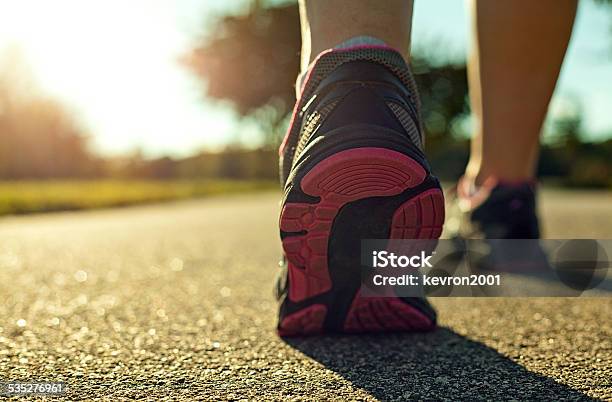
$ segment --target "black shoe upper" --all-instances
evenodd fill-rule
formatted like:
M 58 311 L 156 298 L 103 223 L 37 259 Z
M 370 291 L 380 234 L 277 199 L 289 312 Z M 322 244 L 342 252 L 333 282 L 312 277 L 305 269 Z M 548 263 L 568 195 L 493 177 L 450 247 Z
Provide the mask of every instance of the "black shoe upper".
M 536 239 L 540 237 L 539 223 L 536 213 L 536 195 L 534 186 L 529 183 L 524 183 L 519 185 L 498 185 L 494 187 L 486 201 L 473 210 L 470 217 L 472 224 L 476 225 L 486 238 L 499 239 Z
M 508 185 L 498 184 L 492 189 L 486 200 L 470 211 L 456 212 L 453 217 L 460 220 L 458 230 L 454 233 L 449 234 L 467 238 L 498 239 L 536 239 L 540 237 L 540 229 L 537 215 L 535 186 L 531 183 L 526 183 Z
M 405 143 L 418 150 L 422 149 L 423 137 L 419 117 L 418 95 L 409 68 L 399 53 L 391 49 L 361 49 L 354 51 L 335 50 L 321 56 L 315 63 L 298 100 L 290 128 L 281 150 L 281 182 L 285 185 L 293 168 L 304 155 L 312 152 L 312 144 L 320 141 L 323 135 L 327 144 L 351 139 L 350 128 L 361 129 L 368 127 L 373 128 L 372 133 L 378 130 L 392 132 Z

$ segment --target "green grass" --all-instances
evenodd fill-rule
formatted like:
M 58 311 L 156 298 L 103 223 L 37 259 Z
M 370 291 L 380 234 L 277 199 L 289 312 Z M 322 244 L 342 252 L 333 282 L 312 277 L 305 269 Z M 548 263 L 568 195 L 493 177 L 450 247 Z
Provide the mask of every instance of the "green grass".
M 56 211 L 79 210 L 123 206 L 146 203 L 201 197 L 213 195 L 276 189 L 278 184 L 272 181 L 196 180 L 149 181 L 135 180 L 86 180 L 84 181 L 18 181 L 0 182 L 0 215 L 19 214 Z

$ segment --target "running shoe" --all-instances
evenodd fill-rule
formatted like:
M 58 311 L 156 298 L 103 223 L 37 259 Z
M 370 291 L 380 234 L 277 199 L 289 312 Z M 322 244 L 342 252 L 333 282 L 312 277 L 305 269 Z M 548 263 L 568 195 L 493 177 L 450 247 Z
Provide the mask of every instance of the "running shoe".
M 444 219 L 444 201 L 439 182 L 432 174 L 422 151 L 423 140 L 417 91 L 409 67 L 398 52 L 386 46 L 360 46 L 350 48 L 329 50 L 320 54 L 313 64 L 300 88 L 289 129 L 280 149 L 280 170 L 284 194 L 279 222 L 284 258 L 276 290 L 280 305 L 278 331 L 281 336 L 308 335 L 329 332 L 351 333 L 393 331 L 426 331 L 435 328 L 437 314 L 424 298 L 361 297 L 361 239 L 435 239 L 440 236 Z
M 461 178 L 450 197 L 449 216 L 447 223 L 449 237 L 459 237 L 467 239 L 540 239 L 540 231 L 536 208 L 536 187 L 534 181 L 525 181 L 514 183 L 501 183 L 493 178 L 486 181 L 482 186 L 476 187 L 468 180 Z

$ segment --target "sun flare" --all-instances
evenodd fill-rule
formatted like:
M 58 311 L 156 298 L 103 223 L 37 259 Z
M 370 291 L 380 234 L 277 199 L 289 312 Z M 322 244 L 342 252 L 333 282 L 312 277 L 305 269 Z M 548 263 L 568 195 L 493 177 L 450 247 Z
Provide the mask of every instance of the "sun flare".
M 0 58 L 4 47 L 16 47 L 25 58 L 36 79 L 44 91 L 66 103 L 94 134 L 96 147 L 105 152 L 119 152 L 142 145 L 153 139 L 158 147 L 172 153 L 186 153 L 203 144 L 213 143 L 230 128 L 228 111 L 217 111 L 214 116 L 202 106 L 200 87 L 176 61 L 188 47 L 190 38 L 178 25 L 176 11 L 171 1 L 122 1 L 86 2 L 75 0 L 57 0 L 49 3 L 29 0 L 15 0 L 0 3 Z

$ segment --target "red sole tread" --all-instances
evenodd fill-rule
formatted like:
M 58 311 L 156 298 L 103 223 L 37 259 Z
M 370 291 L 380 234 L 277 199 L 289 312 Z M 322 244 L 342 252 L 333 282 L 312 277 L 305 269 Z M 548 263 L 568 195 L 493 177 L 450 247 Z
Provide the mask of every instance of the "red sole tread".
M 347 203 L 368 197 L 396 195 L 423 182 L 427 175 L 423 167 L 410 157 L 390 149 L 376 148 L 356 148 L 340 152 L 321 161 L 302 178 L 301 187 L 306 194 L 321 197 L 317 204 L 297 203 L 286 203 L 281 211 L 280 227 L 283 232 L 305 232 L 298 235 L 285 237 L 282 242 L 288 262 L 289 286 L 288 299 L 292 302 L 300 302 L 328 291 L 332 288 L 327 262 L 329 234 L 338 211 Z M 344 327 L 346 332 L 362 332 L 392 330 L 418 330 L 425 327 L 423 319 L 428 320 L 422 313 L 396 298 L 360 298 L 358 292 L 347 316 Z M 436 238 L 440 236 L 444 215 L 444 202 L 442 192 L 438 189 L 431 189 L 420 194 L 401 205 L 393 215 L 390 238 Z M 316 304 L 284 317 L 279 327 L 279 334 L 307 334 L 320 332 L 322 328 L 312 329 L 314 322 L 322 327 L 326 311 L 325 305 Z M 393 319 L 401 312 L 402 317 L 419 317 L 409 321 Z M 311 322 L 306 323 L 304 317 L 311 317 Z M 380 319 L 387 323 L 381 326 Z M 314 311 L 317 319 L 312 319 Z M 394 315 L 387 312 L 395 311 Z

